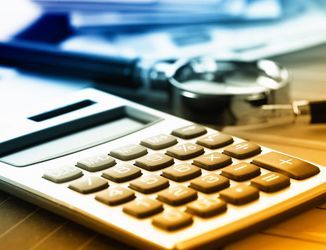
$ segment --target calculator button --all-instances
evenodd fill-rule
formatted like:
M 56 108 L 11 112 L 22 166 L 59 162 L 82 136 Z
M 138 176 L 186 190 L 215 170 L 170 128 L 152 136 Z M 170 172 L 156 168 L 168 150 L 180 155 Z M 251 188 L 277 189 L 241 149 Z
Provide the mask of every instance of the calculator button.
M 197 140 L 197 144 L 212 149 L 223 147 L 232 143 L 233 143 L 233 139 L 231 136 L 223 134 L 218 133 L 214 133 L 214 134 L 209 135 L 201 138 Z
M 193 165 L 186 163 L 182 164 L 180 164 L 172 166 L 167 169 L 163 171 L 162 176 L 163 176 L 169 179 L 179 182 L 186 181 L 192 179 L 201 175 L 201 169 Z
M 134 199 L 135 197 L 135 193 L 132 191 L 126 188 L 120 187 L 115 187 L 113 188 L 109 188 L 101 192 L 95 196 L 95 199 L 106 204 L 111 205 L 109 206 L 119 205 L 123 203 L 127 202 Z
M 243 184 L 239 184 L 239 185 L 232 187 L 231 187 L 220 192 L 220 198 L 232 204 L 237 205 L 241 205 L 250 202 L 259 198 L 259 191 L 254 187 Z
M 176 129 L 172 131 L 172 135 L 185 139 L 189 139 L 197 137 L 206 133 L 207 133 L 207 131 L 205 127 L 196 124 L 192 124 L 192 125 Z
M 132 144 L 130 145 L 126 145 L 126 146 L 115 149 L 110 152 L 110 155 L 121 160 L 128 161 L 126 160 L 131 160 L 142 156 L 146 154 L 147 154 L 147 149 L 140 145 Z
M 142 140 L 140 144 L 146 147 L 150 148 L 154 150 L 158 150 L 172 146 L 176 144 L 177 144 L 177 140 L 174 136 L 162 134 L 159 135 L 150 137 L 146 139 Z
M 193 222 L 192 216 L 190 214 L 186 213 L 176 210 L 168 210 L 170 211 L 165 211 L 161 214 L 158 215 L 153 218 L 152 223 L 153 225 L 165 230 L 170 231 L 176 230 L 191 225 Z
M 102 177 L 111 180 L 115 182 L 123 182 L 131 180 L 136 178 L 142 175 L 141 171 L 140 169 L 129 164 L 123 163 L 121 164 L 119 164 L 111 168 L 106 170 L 102 173 Z
M 184 143 L 186 144 L 182 144 L 174 146 L 168 149 L 166 154 L 170 156 L 174 157 L 180 160 L 184 160 L 192 158 L 200 155 L 204 153 L 204 151 L 203 147 L 200 146 L 192 143 Z
M 237 181 L 243 181 L 248 180 L 259 175 L 260 175 L 260 168 L 252 164 L 246 162 L 243 162 L 236 164 L 222 169 L 221 175 L 222 175 L 230 179 Z
M 109 186 L 107 181 L 99 177 L 95 176 L 90 176 L 74 182 L 69 185 L 69 188 L 80 193 L 86 194 L 98 191 L 103 189 Z
M 251 185 L 265 192 L 274 192 L 282 189 L 289 186 L 290 184 L 290 178 L 284 175 L 277 173 L 267 173 L 267 174 L 257 177 L 252 180 L 251 181 Z
M 170 188 L 159 193 L 157 199 L 170 205 L 176 206 L 181 205 L 196 199 L 197 197 L 197 192 L 192 189 L 186 187 L 181 185 L 179 185 Z
M 225 202 L 223 200 L 216 198 L 203 198 L 198 200 L 197 200 L 187 205 L 186 212 L 196 215 L 200 217 L 208 217 L 216 215 L 226 211 L 227 207 Z
M 128 214 L 138 218 L 145 218 L 163 211 L 163 206 L 161 202 L 148 198 L 139 198 L 127 204 L 123 207 L 123 211 Z
M 231 157 L 228 156 L 220 153 L 215 152 L 213 153 L 207 154 L 196 158 L 193 162 L 194 165 L 198 166 L 207 170 L 215 170 L 228 165 L 232 163 L 232 161 Z
M 320 172 L 319 168 L 311 164 L 295 158 L 280 153 L 274 152 L 269 152 L 269 153 L 259 156 L 253 159 L 252 163 L 261 167 L 277 172 L 281 173 L 291 178 L 299 180 L 307 178 L 317 174 Z
M 77 162 L 76 166 L 85 170 L 92 172 L 98 171 L 111 167 L 116 164 L 116 160 L 106 154 L 100 154 L 102 155 L 98 155 L 90 157 L 89 157 L 82 159 Z
M 156 175 L 148 175 L 140 178 L 131 182 L 129 185 L 130 188 L 145 194 L 153 193 L 163 189 L 169 186 L 169 184 L 168 180 L 160 176 Z
M 150 171 L 154 171 L 159 170 L 163 168 L 167 167 L 173 164 L 174 162 L 173 158 L 171 158 L 171 157 L 161 153 L 156 153 L 148 155 L 147 155 L 143 157 L 136 160 L 135 165 Z
M 223 153 L 235 158 L 239 159 L 243 159 L 248 158 L 255 155 L 259 154 L 261 151 L 261 150 L 260 146 L 250 142 L 243 142 L 233 145 L 231 145 L 225 148 L 223 152 Z
M 63 167 L 58 167 L 49 169 L 46 171 L 42 177 L 53 182 L 58 183 L 62 183 L 70 181 L 78 178 L 82 176 L 83 174 L 81 170 L 75 167 L 71 166 L 61 166 Z
M 189 186 L 190 187 L 204 193 L 211 193 L 219 191 L 225 188 L 229 187 L 230 183 L 228 179 L 218 174 L 214 173 L 210 173 L 210 174 L 205 175 L 192 180 Z

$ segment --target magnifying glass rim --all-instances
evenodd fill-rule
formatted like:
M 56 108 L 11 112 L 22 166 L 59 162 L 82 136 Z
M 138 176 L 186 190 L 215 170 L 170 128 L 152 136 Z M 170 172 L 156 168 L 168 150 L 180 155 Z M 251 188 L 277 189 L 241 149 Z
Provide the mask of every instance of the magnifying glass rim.
M 274 90 L 280 89 L 284 87 L 289 83 L 290 79 L 288 71 L 283 67 L 275 62 L 271 60 L 262 59 L 254 62 L 239 61 L 233 60 L 220 60 L 209 57 L 196 57 L 194 58 L 185 58 L 177 60 L 170 69 L 166 76 L 170 84 L 174 87 L 182 91 L 184 95 L 190 96 L 198 98 L 201 96 L 203 97 L 224 96 L 236 95 L 257 94 L 255 93 L 250 93 L 246 92 L 242 93 L 220 93 L 222 94 L 214 93 L 203 93 L 191 90 L 184 85 L 184 84 L 180 82 L 175 78 L 177 71 L 188 64 L 193 60 L 198 59 L 203 59 L 207 58 L 212 59 L 216 62 L 224 62 L 238 64 L 255 65 L 257 72 L 263 76 L 267 77 L 275 82 L 279 85 L 276 89 L 275 87 Z M 267 73 L 265 69 L 258 66 L 265 63 L 270 63 L 278 69 L 279 73 L 280 79 L 276 79 L 272 76 Z M 273 88 L 270 88 L 259 85 L 262 88 L 256 93 L 259 93 L 273 90 Z M 259 73 L 260 71 L 266 73 L 264 74 Z

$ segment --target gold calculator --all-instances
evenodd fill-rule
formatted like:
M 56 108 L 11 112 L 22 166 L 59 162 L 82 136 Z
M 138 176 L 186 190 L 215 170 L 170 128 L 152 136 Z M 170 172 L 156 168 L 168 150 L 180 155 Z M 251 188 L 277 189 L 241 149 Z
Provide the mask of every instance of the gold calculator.
M 325 200 L 326 186 L 326 171 L 325 167 L 225 134 L 204 126 L 92 89 L 87 89 L 79 92 L 68 100 L 41 109 L 27 117 L 17 117 L 13 115 L 1 123 L 0 166 L 0 188 L 10 193 L 137 248 L 144 249 L 215 249 L 246 234 L 283 218 L 304 208 Z

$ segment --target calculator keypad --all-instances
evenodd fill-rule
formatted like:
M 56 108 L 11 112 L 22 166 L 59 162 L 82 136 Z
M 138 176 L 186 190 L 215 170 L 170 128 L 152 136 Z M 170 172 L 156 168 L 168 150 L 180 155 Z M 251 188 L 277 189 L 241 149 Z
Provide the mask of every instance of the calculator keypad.
M 154 216 L 151 223 L 160 229 L 171 231 L 189 226 L 194 222 L 193 217 L 207 218 L 214 216 L 221 216 L 228 208 L 228 203 L 238 206 L 258 200 L 260 191 L 270 193 L 284 189 L 290 185 L 290 178 L 301 180 L 317 174 L 320 170 L 313 165 L 297 159 L 275 152 L 260 155 L 261 147 L 251 142 L 242 142 L 233 144 L 233 138 L 227 135 L 216 133 L 205 135 L 207 131 L 205 127 L 195 124 L 173 130 L 172 135 L 160 134 L 141 140 L 139 144 L 131 144 L 111 150 L 109 154 L 101 154 L 79 160 L 76 165 L 60 167 L 47 170 L 42 177 L 56 183 L 72 182 L 68 184 L 69 188 L 82 194 L 97 193 L 91 197 L 100 203 L 110 206 L 116 206 L 123 205 L 122 212 L 137 218 L 144 218 Z M 76 180 L 84 174 L 80 168 L 89 172 L 86 177 Z M 109 185 L 108 180 L 121 184 Z M 183 141 L 200 137 L 195 141 Z M 175 136 L 181 138 L 179 145 Z M 241 184 L 235 183 L 240 181 L 246 182 Z M 246 158 L 253 157 L 253 160 Z

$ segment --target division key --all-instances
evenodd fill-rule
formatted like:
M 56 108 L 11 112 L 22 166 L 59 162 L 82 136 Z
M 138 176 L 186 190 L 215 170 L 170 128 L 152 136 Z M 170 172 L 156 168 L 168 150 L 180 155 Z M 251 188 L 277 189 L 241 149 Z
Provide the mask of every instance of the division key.
M 287 176 L 294 179 L 301 180 L 315 175 L 320 172 L 319 168 L 309 163 L 296 158 L 291 157 L 287 155 L 276 152 L 271 152 L 264 154 L 254 158 L 252 162 L 254 164 L 272 171 L 278 172 Z

